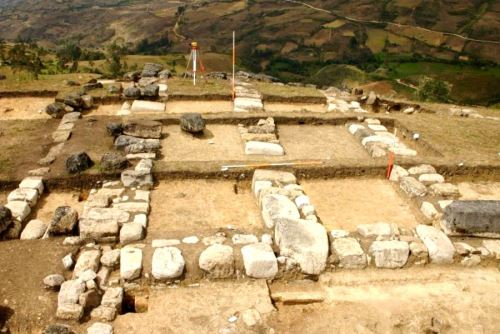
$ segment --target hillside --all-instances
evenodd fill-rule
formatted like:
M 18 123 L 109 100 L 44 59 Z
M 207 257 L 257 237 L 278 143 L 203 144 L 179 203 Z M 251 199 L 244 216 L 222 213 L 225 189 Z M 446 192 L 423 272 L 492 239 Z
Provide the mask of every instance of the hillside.
M 372 55 L 381 53 L 398 54 L 418 54 L 446 60 L 454 60 L 461 56 L 500 63 L 500 2 L 488 0 L 420 0 L 414 1 L 400 0 L 306 1 L 307 5 L 294 1 L 211 1 L 75 0 L 9 0 L 0 2 L 0 38 L 13 41 L 19 37 L 39 41 L 47 46 L 53 46 L 63 38 L 78 37 L 85 46 L 97 47 L 114 40 L 134 44 L 144 39 L 154 40 L 167 35 L 173 43 L 172 51 L 183 51 L 186 47 L 186 39 L 199 39 L 205 49 L 220 52 L 228 51 L 231 30 L 238 30 L 238 45 L 243 48 L 243 55 L 253 55 L 253 61 L 258 61 L 272 55 L 298 61 L 314 61 L 361 62 Z M 465 38 L 498 41 L 498 43 L 479 42 Z M 443 34 L 443 32 L 458 34 L 466 38 Z M 376 22 L 393 22 L 389 24 Z

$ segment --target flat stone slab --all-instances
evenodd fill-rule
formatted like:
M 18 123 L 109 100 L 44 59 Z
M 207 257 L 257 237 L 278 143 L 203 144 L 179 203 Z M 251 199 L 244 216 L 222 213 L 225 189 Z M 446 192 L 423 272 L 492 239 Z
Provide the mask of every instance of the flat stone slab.
M 500 201 L 490 200 L 478 200 L 474 201 L 454 201 L 447 206 L 444 212 L 442 224 L 445 231 L 448 235 L 460 235 L 481 236 L 500 237 Z
M 43 181 L 41 177 L 28 177 L 24 179 L 23 179 L 19 185 L 19 189 L 20 188 L 37 189 L 39 195 L 43 194 L 44 188 Z
M 234 101 L 234 112 L 239 112 L 258 111 L 262 111 L 263 109 L 263 104 L 261 99 L 255 98 L 237 97 Z
M 409 176 L 405 177 L 400 178 L 400 187 L 408 196 L 413 197 L 421 197 L 426 195 L 427 191 L 427 190 L 426 186 L 421 183 L 413 177 Z
M 249 141 L 245 143 L 245 154 L 250 155 L 262 155 L 277 156 L 281 156 L 285 154 L 283 147 L 279 144 L 266 142 L 254 141 Z
M 152 262 L 152 274 L 154 278 L 159 280 L 168 279 L 172 279 L 180 277 L 184 273 L 185 261 L 180 250 L 175 247 L 166 247 L 164 248 L 156 248 L 153 255 Z
M 369 224 L 362 224 L 357 226 L 357 232 L 362 236 L 368 238 L 377 238 L 377 240 L 388 240 L 399 234 L 397 226 L 388 223 L 380 222 L 379 223 Z
M 48 224 L 47 224 L 40 220 L 31 220 L 26 226 L 23 230 L 20 237 L 21 240 L 34 240 L 39 239 L 44 235 L 46 230 L 47 230 Z
M 321 273 L 325 268 L 329 249 L 327 233 L 323 225 L 306 220 L 283 218 L 277 220 L 275 228 L 275 241 L 280 251 L 280 256 L 285 256 L 291 258 L 298 263 L 302 272 L 306 274 L 317 275 Z
M 134 113 L 146 113 L 161 112 L 165 112 L 166 105 L 163 103 L 159 102 L 147 101 L 136 100 L 132 103 L 131 110 Z
M 339 267 L 347 269 L 364 269 L 367 265 L 367 261 L 366 256 L 359 242 L 355 238 L 347 237 L 337 238 L 332 241 L 331 246 L 332 252 L 337 258 Z
M 283 218 L 300 219 L 300 214 L 296 206 L 287 196 L 276 194 L 272 194 L 270 195 L 265 195 L 262 199 L 261 205 L 262 207 L 262 215 L 264 223 L 267 228 L 274 228 L 276 222 L 279 218 Z
M 133 280 L 138 278 L 141 276 L 142 266 L 142 250 L 137 248 L 131 247 L 125 247 L 121 249 L 120 258 L 120 275 L 122 279 L 127 280 Z
M 460 196 L 460 192 L 457 186 L 454 185 L 450 183 L 437 183 L 430 186 L 430 191 L 433 195 L 437 196 L 441 196 L 447 198 L 457 198 Z
M 371 244 L 369 251 L 374 259 L 376 267 L 381 268 L 394 269 L 403 267 L 407 262 L 409 255 L 410 250 L 407 242 L 395 240 L 389 241 L 376 241 Z
M 276 275 L 278 271 L 278 266 L 276 257 L 270 245 L 263 243 L 257 243 L 244 246 L 241 250 L 243 258 L 246 275 L 254 278 L 269 279 L 273 279 Z
M 421 183 L 427 186 L 430 185 L 437 183 L 444 183 L 444 178 L 442 175 L 435 173 L 437 174 L 421 174 L 418 179 Z
M 297 183 L 297 180 L 294 174 L 289 172 L 276 170 L 264 169 L 257 169 L 254 173 L 252 180 L 252 189 L 255 193 L 255 183 L 258 181 L 268 181 L 272 182 L 272 184 L 276 185 L 280 185 L 284 186 Z
M 134 120 L 126 122 L 123 126 L 123 133 L 126 135 L 143 138 L 157 139 L 161 139 L 162 123 L 156 121 L 142 120 Z
M 119 223 L 115 220 L 110 220 L 98 221 L 87 219 L 80 219 L 79 224 L 80 238 L 84 240 L 94 240 L 100 242 L 111 242 L 116 241 L 119 231 Z
M 74 268 L 73 275 L 76 279 L 86 271 L 90 269 L 91 271 L 97 272 L 99 268 L 101 252 L 98 250 L 85 250 L 79 256 Z
M 22 201 L 27 202 L 30 206 L 31 207 L 35 206 L 38 200 L 38 190 L 34 189 L 24 188 L 17 188 L 8 195 L 7 200 L 10 201 Z
M 450 240 L 446 235 L 446 234 L 432 226 L 418 225 L 416 229 L 417 234 L 427 248 L 431 262 L 441 264 L 446 264 L 453 263 L 453 258 L 455 254 L 455 248 Z
M 31 212 L 31 209 L 29 203 L 24 201 L 10 201 L 4 206 L 11 210 L 10 211 L 13 217 L 17 220 L 21 222 L 25 220 Z

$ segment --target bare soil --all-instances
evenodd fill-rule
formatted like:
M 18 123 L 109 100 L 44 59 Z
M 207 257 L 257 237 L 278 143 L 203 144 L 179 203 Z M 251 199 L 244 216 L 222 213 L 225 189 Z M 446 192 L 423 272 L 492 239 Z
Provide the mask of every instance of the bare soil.
M 55 191 L 53 192 L 47 193 L 41 197 L 33 211 L 30 216 L 31 219 L 37 219 L 49 224 L 53 217 L 55 211 L 58 207 L 63 206 L 69 206 L 76 210 L 80 215 L 83 210 L 83 201 L 79 201 L 79 192 L 65 192 Z
M 164 238 L 168 239 L 178 237 L 188 236 L 201 230 L 215 230 L 230 226 L 234 229 L 250 232 L 258 232 L 264 227 L 256 201 L 251 192 L 249 184 L 241 185 L 231 181 L 205 180 L 173 180 L 160 182 L 152 193 L 151 205 L 152 209 L 149 218 L 148 235 L 158 239 Z
M 54 98 L 26 97 L 22 98 L 0 98 L 0 120 L 25 119 L 48 119 L 51 117 L 49 115 L 43 112 L 41 114 L 39 111 L 51 103 L 54 102 Z M 10 109 L 13 110 L 6 111 Z
M 279 138 L 289 159 L 308 159 L 331 160 L 355 164 L 361 161 L 368 162 L 372 159 L 360 143 L 342 126 L 318 125 L 284 125 L 278 126 Z
M 228 101 L 168 101 L 166 104 L 166 112 L 173 114 L 179 114 L 183 113 L 194 112 L 203 114 L 208 113 L 226 112 L 230 112 L 233 110 L 233 106 L 232 102 Z
M 32 169 L 38 168 L 37 161 L 45 155 L 52 143 L 51 133 L 57 128 L 59 121 L 52 119 L 34 119 L 30 120 L 6 120 L 0 122 L 0 140 L 1 144 L 0 155 L 0 178 L 6 180 L 19 180 L 26 176 L 28 171 Z
M 57 301 L 57 292 L 45 290 L 42 281 L 44 277 L 50 274 L 64 274 L 64 269 L 61 260 L 71 249 L 62 245 L 62 238 L 57 238 L 48 240 L 23 241 L 17 240 L 0 242 L 0 323 L 3 316 L 6 320 L 11 333 L 22 333 L 31 334 L 40 333 L 42 328 L 56 321 L 55 316 Z
M 272 157 L 268 156 L 250 156 L 244 154 L 244 143 L 235 125 L 209 124 L 202 136 L 194 136 L 184 132 L 176 125 L 163 126 L 165 137 L 162 143 L 162 153 L 164 161 L 247 161 L 252 160 L 281 161 L 310 159 L 323 160 L 332 160 L 354 164 L 360 162 L 370 162 L 371 158 L 361 145 L 341 126 L 278 125 L 279 139 L 285 151 L 285 156 Z
M 152 290 L 149 297 L 149 308 L 147 313 L 131 313 L 118 317 L 114 324 L 115 333 L 150 333 L 155 334 L 178 333 L 222 333 L 219 331 L 227 328 L 229 333 L 256 333 L 245 328 L 241 321 L 237 323 L 231 323 L 227 320 L 235 314 L 238 318 L 242 312 L 250 308 L 272 309 L 267 287 L 264 281 L 242 283 L 230 282 L 205 282 L 196 287 L 172 288 Z M 263 330 L 258 333 L 265 333 Z
M 459 188 L 461 195 L 461 199 L 466 200 L 500 200 L 500 182 L 461 182 L 457 184 Z
M 319 286 L 324 289 L 325 302 L 319 304 L 278 306 L 278 311 L 268 323 L 278 333 L 425 333 L 431 332 L 448 333 L 497 333 L 500 329 L 500 303 L 496 292 L 500 279 L 500 275 L 497 269 L 476 268 L 472 269 L 458 268 L 429 267 L 421 268 L 415 267 L 403 270 L 386 270 L 368 269 L 360 271 L 345 271 L 321 275 Z
M 264 102 L 264 108 L 266 112 L 298 112 L 302 111 L 313 112 L 326 112 L 327 110 L 326 105 L 322 104 L 297 103 L 290 104 L 288 103 L 282 103 Z
M 394 223 L 401 227 L 414 228 L 418 223 L 419 212 L 410 201 L 400 195 L 389 181 L 383 179 L 361 178 L 345 178 L 347 179 L 307 180 L 301 182 L 305 192 L 310 198 L 317 211 L 318 216 L 327 230 L 338 229 L 343 229 L 354 232 L 358 224 L 368 224 L 380 222 Z

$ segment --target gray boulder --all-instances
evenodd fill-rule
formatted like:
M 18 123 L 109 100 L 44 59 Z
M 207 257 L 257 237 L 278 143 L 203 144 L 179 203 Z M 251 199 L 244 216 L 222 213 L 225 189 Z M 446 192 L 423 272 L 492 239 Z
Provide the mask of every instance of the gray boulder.
M 147 98 L 153 99 L 158 98 L 159 94 L 159 86 L 156 84 L 151 84 L 145 86 L 142 91 L 142 95 Z
M 157 139 L 148 139 L 138 138 L 131 136 L 124 135 L 120 135 L 115 139 L 114 146 L 118 149 L 125 150 L 125 153 L 129 154 L 136 153 L 140 153 L 153 152 L 157 151 L 160 147 L 160 141 Z
M 141 76 L 141 72 L 139 71 L 131 71 L 133 72 L 129 72 L 124 75 L 124 79 L 127 80 L 137 82 L 140 78 Z
M 180 126 L 182 130 L 191 133 L 198 133 L 202 132 L 205 128 L 206 124 L 205 121 L 199 113 L 185 113 L 187 114 L 183 114 L 180 118 Z
M 140 88 L 136 87 L 127 87 L 123 92 L 124 97 L 128 99 L 139 99 L 141 96 L 141 92 Z
M 73 330 L 72 331 L 70 326 L 62 324 L 52 324 L 48 326 L 43 330 L 42 334 L 75 334 L 75 333 Z
M 57 102 L 50 104 L 45 108 L 45 112 L 53 118 L 62 118 L 66 112 L 66 107 L 63 103 Z
M 443 219 L 443 224 L 448 235 L 449 234 L 457 234 L 474 236 L 483 234 L 500 235 L 500 201 L 490 200 L 477 200 L 475 201 L 454 201 L 446 207 Z
M 159 72 L 163 70 L 163 65 L 155 63 L 145 63 L 143 69 L 142 74 L 141 72 L 141 77 L 153 77 L 157 76 Z
M 0 233 L 2 233 L 6 230 L 8 229 L 11 224 L 13 219 L 12 216 L 11 210 L 9 208 L 2 206 L 0 206 Z
M 84 152 L 79 152 L 79 153 L 69 156 L 66 161 L 66 168 L 69 173 L 73 174 L 80 173 L 92 167 L 93 163 L 89 156 Z
M 122 123 L 118 122 L 111 122 L 106 125 L 106 127 L 107 133 L 111 136 L 116 137 L 122 134 L 123 132 L 123 127 Z
M 125 169 L 128 165 L 128 161 L 124 155 L 119 152 L 107 152 L 102 156 L 100 164 L 100 167 L 102 171 L 119 171 Z
M 61 206 L 56 209 L 48 231 L 50 235 L 62 235 L 71 234 L 75 229 L 76 225 L 78 221 L 78 214 L 76 210 L 68 206 Z
M 85 109 L 91 109 L 94 105 L 94 100 L 92 96 L 90 95 L 84 95 L 80 98 L 82 98 L 82 108 Z
M 79 94 L 73 93 L 66 95 L 63 100 L 65 104 L 77 110 L 82 108 L 84 106 L 84 102 L 82 98 Z
M 170 70 L 166 69 L 164 70 L 163 70 L 158 73 L 158 77 L 161 79 L 167 79 L 171 77 L 172 75 Z

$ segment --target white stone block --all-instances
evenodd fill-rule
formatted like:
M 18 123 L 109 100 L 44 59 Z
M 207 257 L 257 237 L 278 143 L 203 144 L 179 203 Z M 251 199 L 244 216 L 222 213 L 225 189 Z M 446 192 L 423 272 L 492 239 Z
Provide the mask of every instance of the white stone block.
M 42 193 L 43 195 L 44 187 L 43 182 L 41 177 L 27 177 L 20 182 L 19 188 L 23 188 L 34 189 L 38 191 L 38 192 L 39 197 Z
M 141 274 L 142 268 L 142 250 L 137 248 L 130 247 L 126 247 L 121 249 L 120 258 L 120 275 L 122 279 L 127 280 L 133 280 L 139 278 Z
M 131 110 L 134 113 L 148 113 L 161 112 L 165 112 L 165 104 L 160 102 L 146 101 L 138 100 L 136 100 L 132 103 Z
M 28 203 L 23 201 L 10 201 L 4 206 L 11 210 L 11 212 L 13 217 L 17 220 L 21 222 L 23 222 L 28 216 L 31 212 L 31 209 Z
M 34 189 L 24 188 L 17 188 L 9 194 L 7 200 L 10 201 L 21 201 L 28 202 L 29 206 L 33 208 L 36 204 L 38 199 L 38 190 Z
M 376 267 L 381 268 L 386 268 L 391 269 L 400 268 L 404 266 L 407 262 L 409 255 L 409 246 L 407 242 L 395 240 L 389 241 L 376 241 L 371 244 L 369 251 L 374 260 Z
M 283 147 L 279 144 L 264 142 L 253 141 L 249 141 L 245 143 L 245 154 L 250 155 L 264 155 L 277 156 L 281 156 L 285 154 Z
M 184 270 L 185 265 L 185 261 L 180 250 L 175 247 L 167 247 L 163 248 L 156 248 L 153 255 L 152 264 L 152 274 L 154 278 L 159 280 L 166 279 L 170 279 L 177 278 L 181 276 Z
M 431 226 L 422 225 L 418 225 L 416 229 L 417 234 L 427 248 L 429 253 L 429 256 L 432 262 L 437 263 L 453 263 L 453 258 L 455 253 L 455 249 L 452 242 L 450 240 L 443 232 Z
M 270 245 L 263 243 L 257 243 L 242 247 L 241 251 L 243 258 L 246 275 L 253 278 L 272 279 L 274 278 L 278 271 L 277 259 Z

